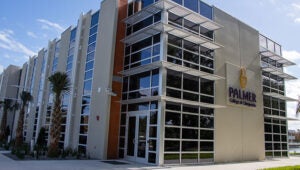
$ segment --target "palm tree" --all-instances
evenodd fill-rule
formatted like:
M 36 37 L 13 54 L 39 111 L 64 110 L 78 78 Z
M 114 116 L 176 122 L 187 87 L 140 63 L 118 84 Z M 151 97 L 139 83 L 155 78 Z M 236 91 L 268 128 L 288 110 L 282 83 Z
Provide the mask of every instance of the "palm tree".
M 1 107 L 3 107 L 3 113 L 1 122 L 0 133 L 0 141 L 4 141 L 5 143 L 6 137 L 7 137 L 5 131 L 6 133 L 7 123 L 7 118 L 8 112 L 13 110 L 13 109 L 17 107 L 17 106 L 16 102 L 14 105 L 13 100 L 9 99 L 5 99 L 2 103 L 1 101 Z
M 23 141 L 23 126 L 24 122 L 25 108 L 30 100 L 31 102 L 33 98 L 31 94 L 29 93 L 31 92 L 22 91 L 22 93 L 20 95 L 21 101 L 22 103 L 18 120 L 18 123 L 16 131 L 16 138 L 15 145 L 16 147 L 20 147 L 22 145 Z
M 69 91 L 70 85 L 70 81 L 66 73 L 56 72 L 55 74 L 51 75 L 48 79 L 53 87 L 51 89 L 55 96 L 54 96 L 53 100 L 54 105 L 52 113 L 52 117 L 50 131 L 50 145 L 48 151 L 48 156 L 51 157 L 57 157 L 59 154 L 59 145 L 58 147 L 60 137 L 61 127 L 61 122 L 62 118 L 61 115 L 61 111 L 62 95 L 67 92 Z

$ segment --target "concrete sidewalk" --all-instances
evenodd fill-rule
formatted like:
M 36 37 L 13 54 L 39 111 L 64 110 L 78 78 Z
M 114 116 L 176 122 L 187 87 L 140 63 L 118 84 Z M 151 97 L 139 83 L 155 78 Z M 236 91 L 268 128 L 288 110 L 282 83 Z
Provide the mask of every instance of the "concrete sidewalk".
M 273 167 L 293 165 L 300 165 L 300 157 L 292 157 L 288 159 L 287 158 L 283 159 L 275 159 L 258 162 L 233 163 L 223 164 L 206 165 L 184 166 L 166 166 L 162 167 L 156 166 L 148 166 L 143 164 L 139 164 L 130 162 L 126 162 L 129 164 L 121 165 L 114 165 L 102 162 L 98 160 L 61 160 L 55 161 L 57 160 L 39 161 L 41 160 L 33 161 L 16 161 L 6 157 L 1 153 L 5 153 L 5 151 L 0 151 L 0 170 L 145 170 L 149 169 L 170 170 L 187 170 L 189 169 L 194 170 L 198 169 L 205 170 L 255 170 L 269 167 Z M 120 160 L 124 163 L 126 161 Z

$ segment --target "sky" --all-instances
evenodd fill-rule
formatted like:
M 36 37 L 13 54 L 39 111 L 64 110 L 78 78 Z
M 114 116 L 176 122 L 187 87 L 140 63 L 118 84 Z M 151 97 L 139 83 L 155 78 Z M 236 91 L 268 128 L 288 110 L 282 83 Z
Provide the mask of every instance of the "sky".
M 2 0 L 0 8 L 0 72 L 10 64 L 21 66 L 25 62 L 27 61 L 29 56 L 32 56 L 44 47 L 47 47 L 48 41 L 59 37 L 60 33 L 71 25 L 76 25 L 78 17 L 82 13 L 87 13 L 90 9 L 95 10 L 99 9 L 101 0 Z M 300 46 L 298 41 L 300 40 L 300 0 L 242 0 L 238 1 L 234 0 L 203 0 L 208 4 L 213 5 L 258 30 L 262 34 L 268 37 L 282 45 L 284 57 L 298 64 L 297 65 L 286 68 L 286 72 L 298 78 L 300 78 Z M 300 80 L 286 81 L 286 95 L 297 99 L 300 94 Z M 295 117 L 295 113 L 297 102 L 289 102 L 287 106 L 287 112 L 289 117 Z M 290 122 L 289 124 L 291 129 L 300 129 L 300 122 Z

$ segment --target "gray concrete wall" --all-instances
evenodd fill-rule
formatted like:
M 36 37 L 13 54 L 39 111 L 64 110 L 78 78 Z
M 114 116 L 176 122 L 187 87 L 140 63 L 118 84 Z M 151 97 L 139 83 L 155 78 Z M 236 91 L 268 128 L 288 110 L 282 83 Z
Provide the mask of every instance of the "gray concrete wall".
M 224 105 L 228 107 L 215 110 L 215 162 L 229 162 L 240 161 L 261 160 L 265 158 L 264 147 L 264 122 L 263 109 L 262 88 L 260 62 L 259 51 L 259 32 L 222 11 L 214 7 L 214 20 L 218 23 L 225 26 L 219 30 L 215 31 L 215 41 L 225 47 L 217 50 L 216 49 L 215 62 L 215 74 L 225 77 L 225 80 L 216 81 L 215 86 L 215 103 L 219 105 Z M 240 71 L 240 67 L 245 67 L 247 70 L 248 83 L 246 89 L 255 93 L 257 97 L 256 108 L 244 107 L 233 105 L 228 102 L 228 86 L 240 87 L 239 81 Z
M 111 96 L 107 93 L 106 88 L 111 88 L 112 82 L 113 65 L 114 61 L 115 42 L 117 25 L 118 7 L 118 0 L 106 0 L 101 3 L 97 40 L 97 45 L 95 55 L 94 71 L 92 89 L 91 112 L 89 119 L 89 132 L 87 142 L 87 151 L 90 156 L 95 158 L 102 159 L 106 159 L 107 155 L 107 145 L 109 126 L 110 104 Z M 97 120 L 97 116 L 99 116 L 100 120 Z

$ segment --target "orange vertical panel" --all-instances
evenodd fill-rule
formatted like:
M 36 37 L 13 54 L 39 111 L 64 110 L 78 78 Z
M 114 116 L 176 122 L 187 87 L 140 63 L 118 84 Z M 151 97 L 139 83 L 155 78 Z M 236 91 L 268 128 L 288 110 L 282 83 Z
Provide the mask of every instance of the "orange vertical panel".
M 117 96 L 112 96 L 111 101 L 110 115 L 109 130 L 108 143 L 107 154 L 107 158 L 110 159 L 117 159 L 118 157 L 118 143 L 119 137 L 120 119 L 121 103 L 120 105 L 122 88 L 122 84 L 123 83 L 114 81 L 113 80 L 112 85 L 113 92 L 117 94 Z M 126 27 L 122 20 L 126 18 L 127 16 L 127 7 L 128 1 L 126 0 L 119 0 L 118 7 L 118 22 L 117 27 L 115 51 L 113 75 L 116 76 L 122 76 L 118 73 L 123 70 L 124 46 L 124 44 L 120 41 L 125 38 L 125 31 Z

